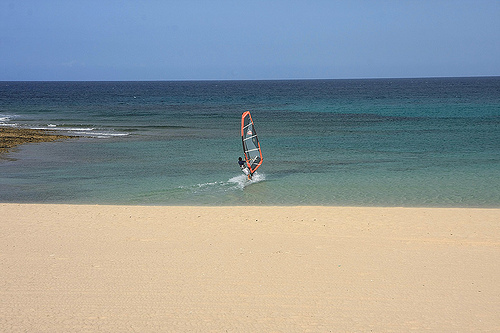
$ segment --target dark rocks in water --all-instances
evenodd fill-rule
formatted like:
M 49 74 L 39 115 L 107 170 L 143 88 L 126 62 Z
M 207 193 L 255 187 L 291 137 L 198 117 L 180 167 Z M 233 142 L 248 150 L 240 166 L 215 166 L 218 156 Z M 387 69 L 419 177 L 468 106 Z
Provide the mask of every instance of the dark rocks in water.
M 75 136 L 70 136 L 64 135 L 54 134 L 54 132 L 49 130 L 33 129 L 11 128 L 0 128 L 0 154 L 6 153 L 14 147 L 22 144 L 29 143 L 51 142 L 52 141 L 67 139 L 71 138 L 75 138 Z

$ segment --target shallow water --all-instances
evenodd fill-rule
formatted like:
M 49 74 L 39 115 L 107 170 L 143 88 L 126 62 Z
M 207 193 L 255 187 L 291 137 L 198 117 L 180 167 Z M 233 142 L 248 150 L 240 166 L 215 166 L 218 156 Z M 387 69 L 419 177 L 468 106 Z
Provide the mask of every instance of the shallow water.
M 438 78 L 426 79 L 178 82 L 0 82 L 0 125 L 49 129 L 82 136 L 75 140 L 22 146 L 0 160 L 0 202 L 49 202 L 172 205 L 294 205 L 432 206 L 500 207 L 500 78 Z M 242 153 L 239 125 L 241 112 L 251 110 L 263 152 L 264 162 L 252 182 L 247 182 L 238 167 L 237 159 Z

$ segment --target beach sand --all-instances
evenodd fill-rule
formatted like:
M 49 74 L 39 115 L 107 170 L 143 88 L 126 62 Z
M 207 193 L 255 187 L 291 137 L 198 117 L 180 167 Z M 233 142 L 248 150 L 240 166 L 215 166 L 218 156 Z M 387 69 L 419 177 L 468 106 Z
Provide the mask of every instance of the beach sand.
M 161 207 L 16 204 L 0 204 L 0 331 L 5 332 L 411 332 L 500 332 L 500 209 L 361 208 L 339 207 Z
M 48 130 L 26 129 L 20 128 L 0 127 L 0 155 L 8 152 L 13 148 L 19 145 L 29 143 L 49 142 L 59 140 L 73 138 L 77 138 L 74 136 L 60 135 L 56 134 L 52 131 Z

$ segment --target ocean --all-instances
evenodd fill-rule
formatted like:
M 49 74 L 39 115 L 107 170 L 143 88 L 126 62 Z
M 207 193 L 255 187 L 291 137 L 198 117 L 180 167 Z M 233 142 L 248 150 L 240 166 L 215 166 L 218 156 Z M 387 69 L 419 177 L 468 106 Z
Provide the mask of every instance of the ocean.
M 77 139 L 47 143 L 23 145 L 0 157 L 0 202 L 41 203 L 160 205 L 308 205 L 436 207 L 500 207 L 500 77 L 458 78 L 254 81 L 52 82 L 0 82 L 0 126 L 50 129 L 65 134 L 78 135 Z M 262 149 L 264 162 L 251 182 L 247 180 L 238 167 L 237 160 L 242 154 L 240 131 L 241 114 L 245 111 L 251 112 Z

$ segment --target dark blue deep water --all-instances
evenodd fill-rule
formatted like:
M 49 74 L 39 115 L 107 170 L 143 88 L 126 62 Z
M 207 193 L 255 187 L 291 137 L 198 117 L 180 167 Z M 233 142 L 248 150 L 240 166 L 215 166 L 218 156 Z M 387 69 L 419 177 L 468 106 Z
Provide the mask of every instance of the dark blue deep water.
M 33 202 L 167 205 L 341 205 L 376 206 L 500 207 L 500 77 L 464 78 L 337 80 L 141 82 L 0 82 L 0 126 L 42 128 L 78 135 L 78 139 L 49 143 L 24 145 L 3 156 L 0 162 L 0 202 Z M 237 158 L 242 155 L 240 128 L 241 112 L 251 110 L 263 152 L 264 162 L 252 182 L 246 181 L 237 164 Z

